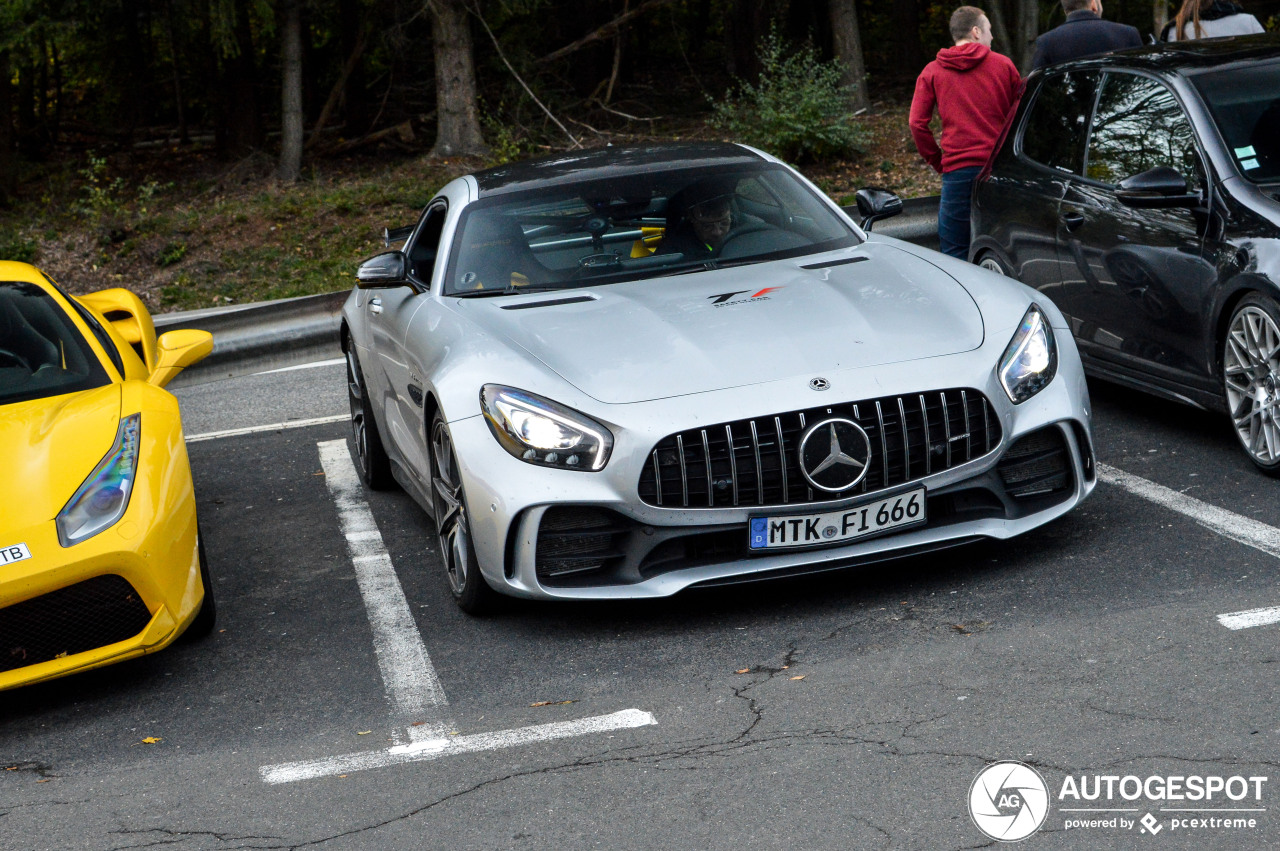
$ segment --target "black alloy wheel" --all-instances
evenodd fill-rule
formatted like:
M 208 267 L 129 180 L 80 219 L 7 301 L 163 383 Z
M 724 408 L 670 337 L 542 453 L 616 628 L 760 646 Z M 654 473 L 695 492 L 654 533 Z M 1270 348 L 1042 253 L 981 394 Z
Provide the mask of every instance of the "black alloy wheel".
M 355 351 L 354 343 L 348 338 L 345 350 L 349 402 L 353 442 L 355 447 L 358 472 L 362 481 L 372 490 L 387 490 L 394 484 L 389 460 L 383 445 L 366 391 L 366 386 Z
M 486 613 L 494 608 L 497 596 L 480 572 L 471 534 L 471 524 L 463 490 L 459 467 L 448 428 L 441 413 L 437 412 L 432 420 L 430 431 L 432 498 L 441 555 L 452 595 L 462 610 L 473 615 Z
M 1233 311 L 1224 343 L 1222 364 L 1224 389 L 1236 436 L 1254 464 L 1267 475 L 1280 476 L 1280 307 L 1269 297 L 1255 293 L 1244 298 Z

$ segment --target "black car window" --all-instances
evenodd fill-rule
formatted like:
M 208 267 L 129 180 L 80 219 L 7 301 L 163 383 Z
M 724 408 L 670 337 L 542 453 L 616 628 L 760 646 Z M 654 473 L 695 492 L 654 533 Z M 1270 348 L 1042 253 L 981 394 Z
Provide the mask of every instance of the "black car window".
M 444 204 L 438 204 L 428 211 L 424 222 L 412 246 L 408 248 L 407 254 L 409 265 L 409 273 L 417 280 L 426 286 L 430 286 L 434 264 L 438 251 L 440 239 L 447 209 Z
M 1192 81 L 1207 105 L 1232 157 L 1245 177 L 1254 182 L 1272 182 L 1280 179 L 1280 62 L 1233 67 L 1196 76 Z
M 1104 80 L 1090 137 L 1086 173 L 1089 178 L 1111 185 L 1158 166 L 1167 166 L 1177 169 L 1186 179 L 1190 190 L 1195 191 L 1202 182 L 1194 132 L 1175 96 L 1166 86 L 1152 79 L 1132 74 L 1109 73 Z
M 1024 155 L 1041 164 L 1069 173 L 1080 174 L 1083 164 L 1085 139 L 1097 89 L 1099 73 L 1076 71 L 1049 76 L 1041 83 L 1024 125 L 1022 149 Z
M 0 281 L 0 405 L 59 395 L 89 389 L 110 383 L 109 377 L 80 332 L 53 298 L 40 288 L 30 283 Z

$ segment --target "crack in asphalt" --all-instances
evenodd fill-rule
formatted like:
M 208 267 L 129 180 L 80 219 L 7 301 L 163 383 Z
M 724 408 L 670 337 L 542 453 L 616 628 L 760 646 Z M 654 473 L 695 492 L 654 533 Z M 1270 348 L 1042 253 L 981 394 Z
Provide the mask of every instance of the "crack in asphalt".
M 1096 705 L 1092 700 L 1085 703 L 1086 708 L 1091 709 L 1105 715 L 1139 721 L 1147 721 L 1174 724 L 1172 723 L 1177 723 L 1177 719 L 1158 716 L 1150 716 L 1116 710 Z
M 192 838 L 211 837 L 221 842 L 255 840 L 280 840 L 279 836 L 236 835 L 217 831 L 182 831 L 163 828 L 129 829 L 122 828 L 110 832 L 114 835 L 131 836 L 144 836 L 150 834 L 159 834 L 168 838 L 142 844 L 116 846 L 112 851 L 128 851 L 132 849 L 150 848 L 177 844 Z

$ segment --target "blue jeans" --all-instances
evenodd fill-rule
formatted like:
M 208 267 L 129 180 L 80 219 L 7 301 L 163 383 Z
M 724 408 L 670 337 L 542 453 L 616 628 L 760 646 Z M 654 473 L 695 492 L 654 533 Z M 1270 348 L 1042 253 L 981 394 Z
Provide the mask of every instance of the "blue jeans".
M 942 186 L 938 217 L 938 230 L 941 252 L 966 261 L 970 242 L 970 201 L 973 181 L 981 170 L 981 166 L 970 166 L 942 174 Z

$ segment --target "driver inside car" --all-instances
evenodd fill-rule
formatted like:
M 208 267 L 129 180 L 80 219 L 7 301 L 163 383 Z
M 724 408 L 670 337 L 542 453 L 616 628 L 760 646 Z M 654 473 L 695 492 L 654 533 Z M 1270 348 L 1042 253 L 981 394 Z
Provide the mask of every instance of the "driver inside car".
M 754 217 L 735 211 L 733 187 L 722 182 L 703 182 L 690 187 L 672 198 L 668 212 L 666 233 L 656 253 L 661 254 L 682 254 L 688 257 L 714 256 L 720 250 L 726 237 L 733 228 L 761 221 Z

